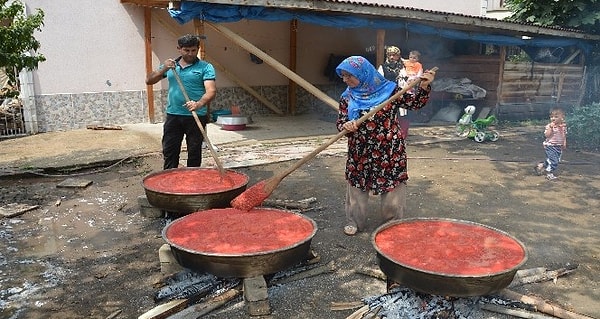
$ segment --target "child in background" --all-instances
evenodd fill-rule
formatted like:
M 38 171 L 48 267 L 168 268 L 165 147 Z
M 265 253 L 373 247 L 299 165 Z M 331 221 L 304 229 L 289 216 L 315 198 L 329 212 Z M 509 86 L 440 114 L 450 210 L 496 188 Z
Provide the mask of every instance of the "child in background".
M 550 123 L 545 126 L 544 134 L 545 138 L 543 144 L 546 155 L 546 160 L 537 164 L 534 168 L 536 173 L 539 175 L 546 173 L 546 178 L 551 181 L 557 179 L 554 173 L 558 167 L 563 151 L 566 149 L 567 143 L 566 135 L 567 133 L 567 127 L 565 121 L 565 114 L 563 110 L 559 108 L 553 108 L 550 112 Z
M 415 50 L 411 51 L 410 51 L 408 60 L 404 60 L 404 64 L 406 69 L 407 75 L 409 80 L 419 77 L 423 74 L 423 67 L 421 63 L 419 62 L 420 60 L 420 52 Z
M 419 62 L 420 58 L 420 52 L 415 50 L 409 52 L 409 59 L 402 59 L 404 66 L 400 73 L 400 79 L 399 84 L 401 88 L 412 80 L 419 77 L 423 74 L 423 65 Z

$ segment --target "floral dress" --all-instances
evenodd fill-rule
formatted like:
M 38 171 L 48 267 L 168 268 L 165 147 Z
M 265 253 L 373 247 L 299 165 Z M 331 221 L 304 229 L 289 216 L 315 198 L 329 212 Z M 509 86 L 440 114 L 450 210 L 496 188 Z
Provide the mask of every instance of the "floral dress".
M 393 101 L 373 116 L 362 123 L 356 132 L 347 134 L 348 142 L 348 154 L 345 175 L 350 185 L 365 191 L 372 191 L 373 194 L 377 195 L 391 191 L 398 185 L 408 179 L 407 168 L 407 157 L 405 147 L 405 140 L 402 135 L 400 125 L 397 117 L 399 109 L 417 110 L 425 106 L 429 99 L 430 87 L 424 89 L 417 86 L 414 94 L 407 93 Z M 338 130 L 342 132 L 344 123 L 348 121 L 348 101 L 342 97 L 339 106 L 339 112 L 336 124 Z M 396 88 L 392 95 L 401 89 Z M 362 111 L 361 115 L 366 114 L 368 111 Z

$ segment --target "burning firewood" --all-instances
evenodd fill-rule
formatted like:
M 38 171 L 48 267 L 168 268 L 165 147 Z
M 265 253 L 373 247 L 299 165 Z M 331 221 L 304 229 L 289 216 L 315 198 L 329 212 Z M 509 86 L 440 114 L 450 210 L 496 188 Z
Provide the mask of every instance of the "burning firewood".
M 201 273 L 197 273 L 187 270 L 186 270 L 169 277 L 166 281 L 166 286 L 160 289 L 155 296 L 155 301 L 162 302 L 177 299 L 187 299 L 189 303 L 193 303 L 211 294 L 214 294 L 218 291 L 234 287 L 240 284 L 240 279 L 234 278 L 233 279 L 219 278 L 211 274 Z

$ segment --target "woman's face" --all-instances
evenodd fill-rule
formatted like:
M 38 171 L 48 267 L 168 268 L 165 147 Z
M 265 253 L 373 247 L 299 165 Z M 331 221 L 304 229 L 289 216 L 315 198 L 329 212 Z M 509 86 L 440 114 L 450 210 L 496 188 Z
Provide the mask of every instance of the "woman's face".
M 355 77 L 349 73 L 345 71 L 341 71 L 341 77 L 343 81 L 348 87 L 352 88 L 357 87 L 360 83 L 360 81 Z

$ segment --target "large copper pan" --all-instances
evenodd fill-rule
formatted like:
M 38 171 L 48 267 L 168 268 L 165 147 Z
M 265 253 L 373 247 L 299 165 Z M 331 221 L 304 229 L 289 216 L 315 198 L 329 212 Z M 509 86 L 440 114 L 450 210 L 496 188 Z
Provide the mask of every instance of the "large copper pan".
M 245 174 L 226 169 L 222 180 L 218 170 L 209 168 L 204 168 L 182 167 L 152 173 L 143 178 L 142 182 L 148 201 L 152 206 L 171 212 L 176 212 L 186 214 L 197 211 L 215 208 L 221 208 L 230 207 L 230 201 L 246 190 L 249 179 Z M 182 182 L 182 178 L 192 178 L 196 184 L 197 188 L 191 187 L 188 189 L 178 189 Z M 203 177 L 212 176 L 210 180 Z M 220 179 L 215 179 L 216 175 Z
M 372 243 L 376 249 L 379 266 L 389 279 L 420 292 L 437 295 L 460 297 L 486 295 L 496 292 L 508 286 L 513 279 L 516 272 L 527 260 L 527 254 L 524 245 L 512 236 L 502 231 L 483 225 L 472 222 L 452 219 L 434 218 L 416 218 L 388 222 L 377 229 L 372 236 Z M 423 234 L 417 233 L 423 230 Z
M 316 223 L 311 219 L 303 215 L 291 212 L 264 208 L 255 208 L 248 212 L 229 208 L 195 212 L 180 218 L 167 225 L 162 232 L 163 237 L 171 247 L 174 256 L 180 265 L 191 270 L 210 273 L 220 277 L 229 277 L 248 278 L 263 275 L 272 274 L 291 267 L 306 259 L 309 253 L 311 241 L 317 230 Z M 286 236 L 286 229 L 296 230 L 299 226 L 304 229 L 300 239 L 295 241 L 288 239 L 293 236 Z M 235 251 L 236 244 L 244 249 L 254 247 L 252 252 L 245 252 Z M 274 248 L 263 250 L 256 248 L 266 246 L 266 242 L 273 242 Z M 270 214 L 275 217 L 271 220 L 265 221 L 260 218 L 266 218 Z M 238 237 L 243 240 L 234 243 L 232 237 Z M 218 214 L 222 219 L 221 223 L 216 219 Z M 211 246 L 211 248 L 195 248 L 201 246 Z M 226 247 L 220 252 L 217 247 Z M 209 225 L 219 222 L 220 226 Z

